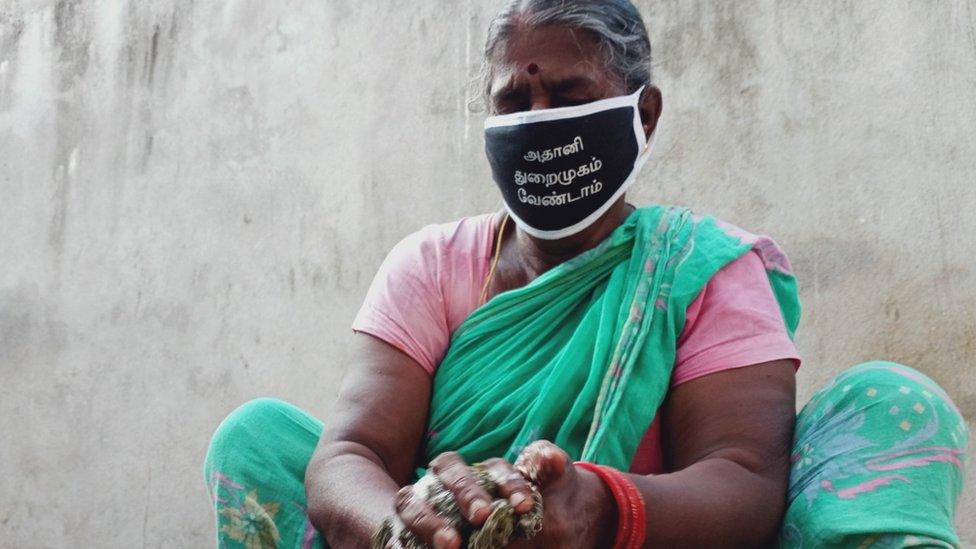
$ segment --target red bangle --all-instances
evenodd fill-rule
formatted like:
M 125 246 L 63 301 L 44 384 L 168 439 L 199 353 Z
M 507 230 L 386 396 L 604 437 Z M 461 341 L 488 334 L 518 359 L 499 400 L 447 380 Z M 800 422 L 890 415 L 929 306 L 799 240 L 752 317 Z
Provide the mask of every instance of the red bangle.
M 618 470 L 611 467 L 586 462 L 576 461 L 575 465 L 597 474 L 608 487 L 613 495 L 618 510 L 618 524 L 613 549 L 638 549 L 643 545 L 646 535 L 646 512 L 645 503 L 642 496 L 632 481 Z

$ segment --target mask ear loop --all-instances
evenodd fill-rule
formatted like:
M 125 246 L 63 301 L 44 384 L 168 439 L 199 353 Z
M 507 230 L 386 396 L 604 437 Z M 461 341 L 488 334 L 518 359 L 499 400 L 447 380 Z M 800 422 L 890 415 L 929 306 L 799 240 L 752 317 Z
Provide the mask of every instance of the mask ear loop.
M 635 92 L 636 100 L 634 104 L 635 114 L 635 134 L 639 143 L 643 143 L 634 165 L 634 171 L 640 170 L 650 157 L 654 146 L 657 134 L 661 124 L 660 118 L 656 121 L 654 129 L 645 138 L 643 125 L 640 119 L 640 113 L 639 106 L 643 93 L 648 87 L 645 83 Z

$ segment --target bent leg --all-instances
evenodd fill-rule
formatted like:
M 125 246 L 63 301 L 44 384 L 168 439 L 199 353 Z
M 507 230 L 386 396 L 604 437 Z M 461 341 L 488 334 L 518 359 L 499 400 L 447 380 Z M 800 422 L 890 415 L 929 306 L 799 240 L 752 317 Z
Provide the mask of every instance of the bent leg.
M 322 432 L 322 423 L 294 406 L 279 400 L 263 398 L 245 403 L 230 414 L 217 429 L 210 443 L 204 467 L 205 479 L 215 507 L 217 526 L 217 542 L 220 547 L 326 547 L 323 538 L 307 520 L 304 481 L 305 470 Z
M 952 527 L 957 497 L 961 491 L 968 434 L 964 420 L 949 397 L 933 380 L 911 368 L 891 362 L 868 362 L 846 370 L 814 395 L 798 416 L 792 460 L 788 507 L 780 540 L 783 547 L 954 547 L 960 543 Z

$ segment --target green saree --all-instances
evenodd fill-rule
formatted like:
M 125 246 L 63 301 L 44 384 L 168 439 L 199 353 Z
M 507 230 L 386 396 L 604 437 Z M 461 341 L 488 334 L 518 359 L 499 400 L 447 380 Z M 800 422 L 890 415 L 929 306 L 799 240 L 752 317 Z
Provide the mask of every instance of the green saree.
M 524 287 L 500 294 L 472 313 L 455 332 L 435 377 L 425 452 L 426 461 L 444 451 L 457 450 L 470 462 L 501 456 L 513 461 L 525 445 L 540 438 L 554 441 L 574 458 L 627 470 L 639 442 L 666 395 L 686 309 L 710 278 L 723 266 L 753 249 L 762 257 L 788 332 L 792 338 L 801 313 L 789 262 L 773 242 L 676 207 L 654 206 L 637 210 L 600 245 L 551 270 Z M 925 375 L 899 364 L 875 362 L 848 369 L 814 396 L 798 416 L 790 481 L 789 504 L 780 538 L 784 547 L 950 547 L 959 544 L 952 525 L 968 437 L 964 421 L 947 395 Z M 207 453 L 205 473 L 216 513 L 218 545 L 232 547 L 323 547 L 326 543 L 304 517 L 303 473 L 321 432 L 321 423 L 287 403 L 264 398 L 241 407 L 220 424 Z
M 753 248 L 752 244 L 720 228 L 712 218 L 695 218 L 688 209 L 654 206 L 637 210 L 600 245 L 548 271 L 524 287 L 500 294 L 470 315 L 453 334 L 450 346 L 435 375 L 426 453 L 429 459 L 446 450 L 457 450 L 471 462 L 499 455 L 513 461 L 525 445 L 540 438 L 551 440 L 575 458 L 627 470 L 639 442 L 667 392 L 686 309 L 716 271 Z M 799 322 L 800 311 L 794 280 L 785 268 L 767 271 L 791 336 Z

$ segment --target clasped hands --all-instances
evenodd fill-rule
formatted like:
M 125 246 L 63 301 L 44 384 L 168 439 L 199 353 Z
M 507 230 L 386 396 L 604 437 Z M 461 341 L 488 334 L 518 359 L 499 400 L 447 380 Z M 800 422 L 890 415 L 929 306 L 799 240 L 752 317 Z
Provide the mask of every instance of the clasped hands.
M 496 498 L 505 498 L 518 516 L 533 509 L 533 485 L 541 492 L 544 503 L 544 512 L 541 532 L 530 540 L 515 540 L 506 547 L 513 548 L 536 547 L 596 547 L 609 544 L 613 538 L 616 513 L 611 495 L 601 480 L 594 474 L 576 467 L 567 453 L 549 441 L 535 441 L 527 446 L 513 464 L 501 458 L 490 459 L 480 464 L 497 486 Z M 479 483 L 469 464 L 455 451 L 439 454 L 429 465 L 429 470 L 453 496 L 464 519 L 475 527 L 483 525 L 490 515 L 492 497 Z M 409 485 L 401 489 L 396 495 L 394 507 L 400 523 L 421 541 L 438 549 L 459 549 L 463 544 L 461 533 Z M 386 547 L 402 547 L 394 536 Z

